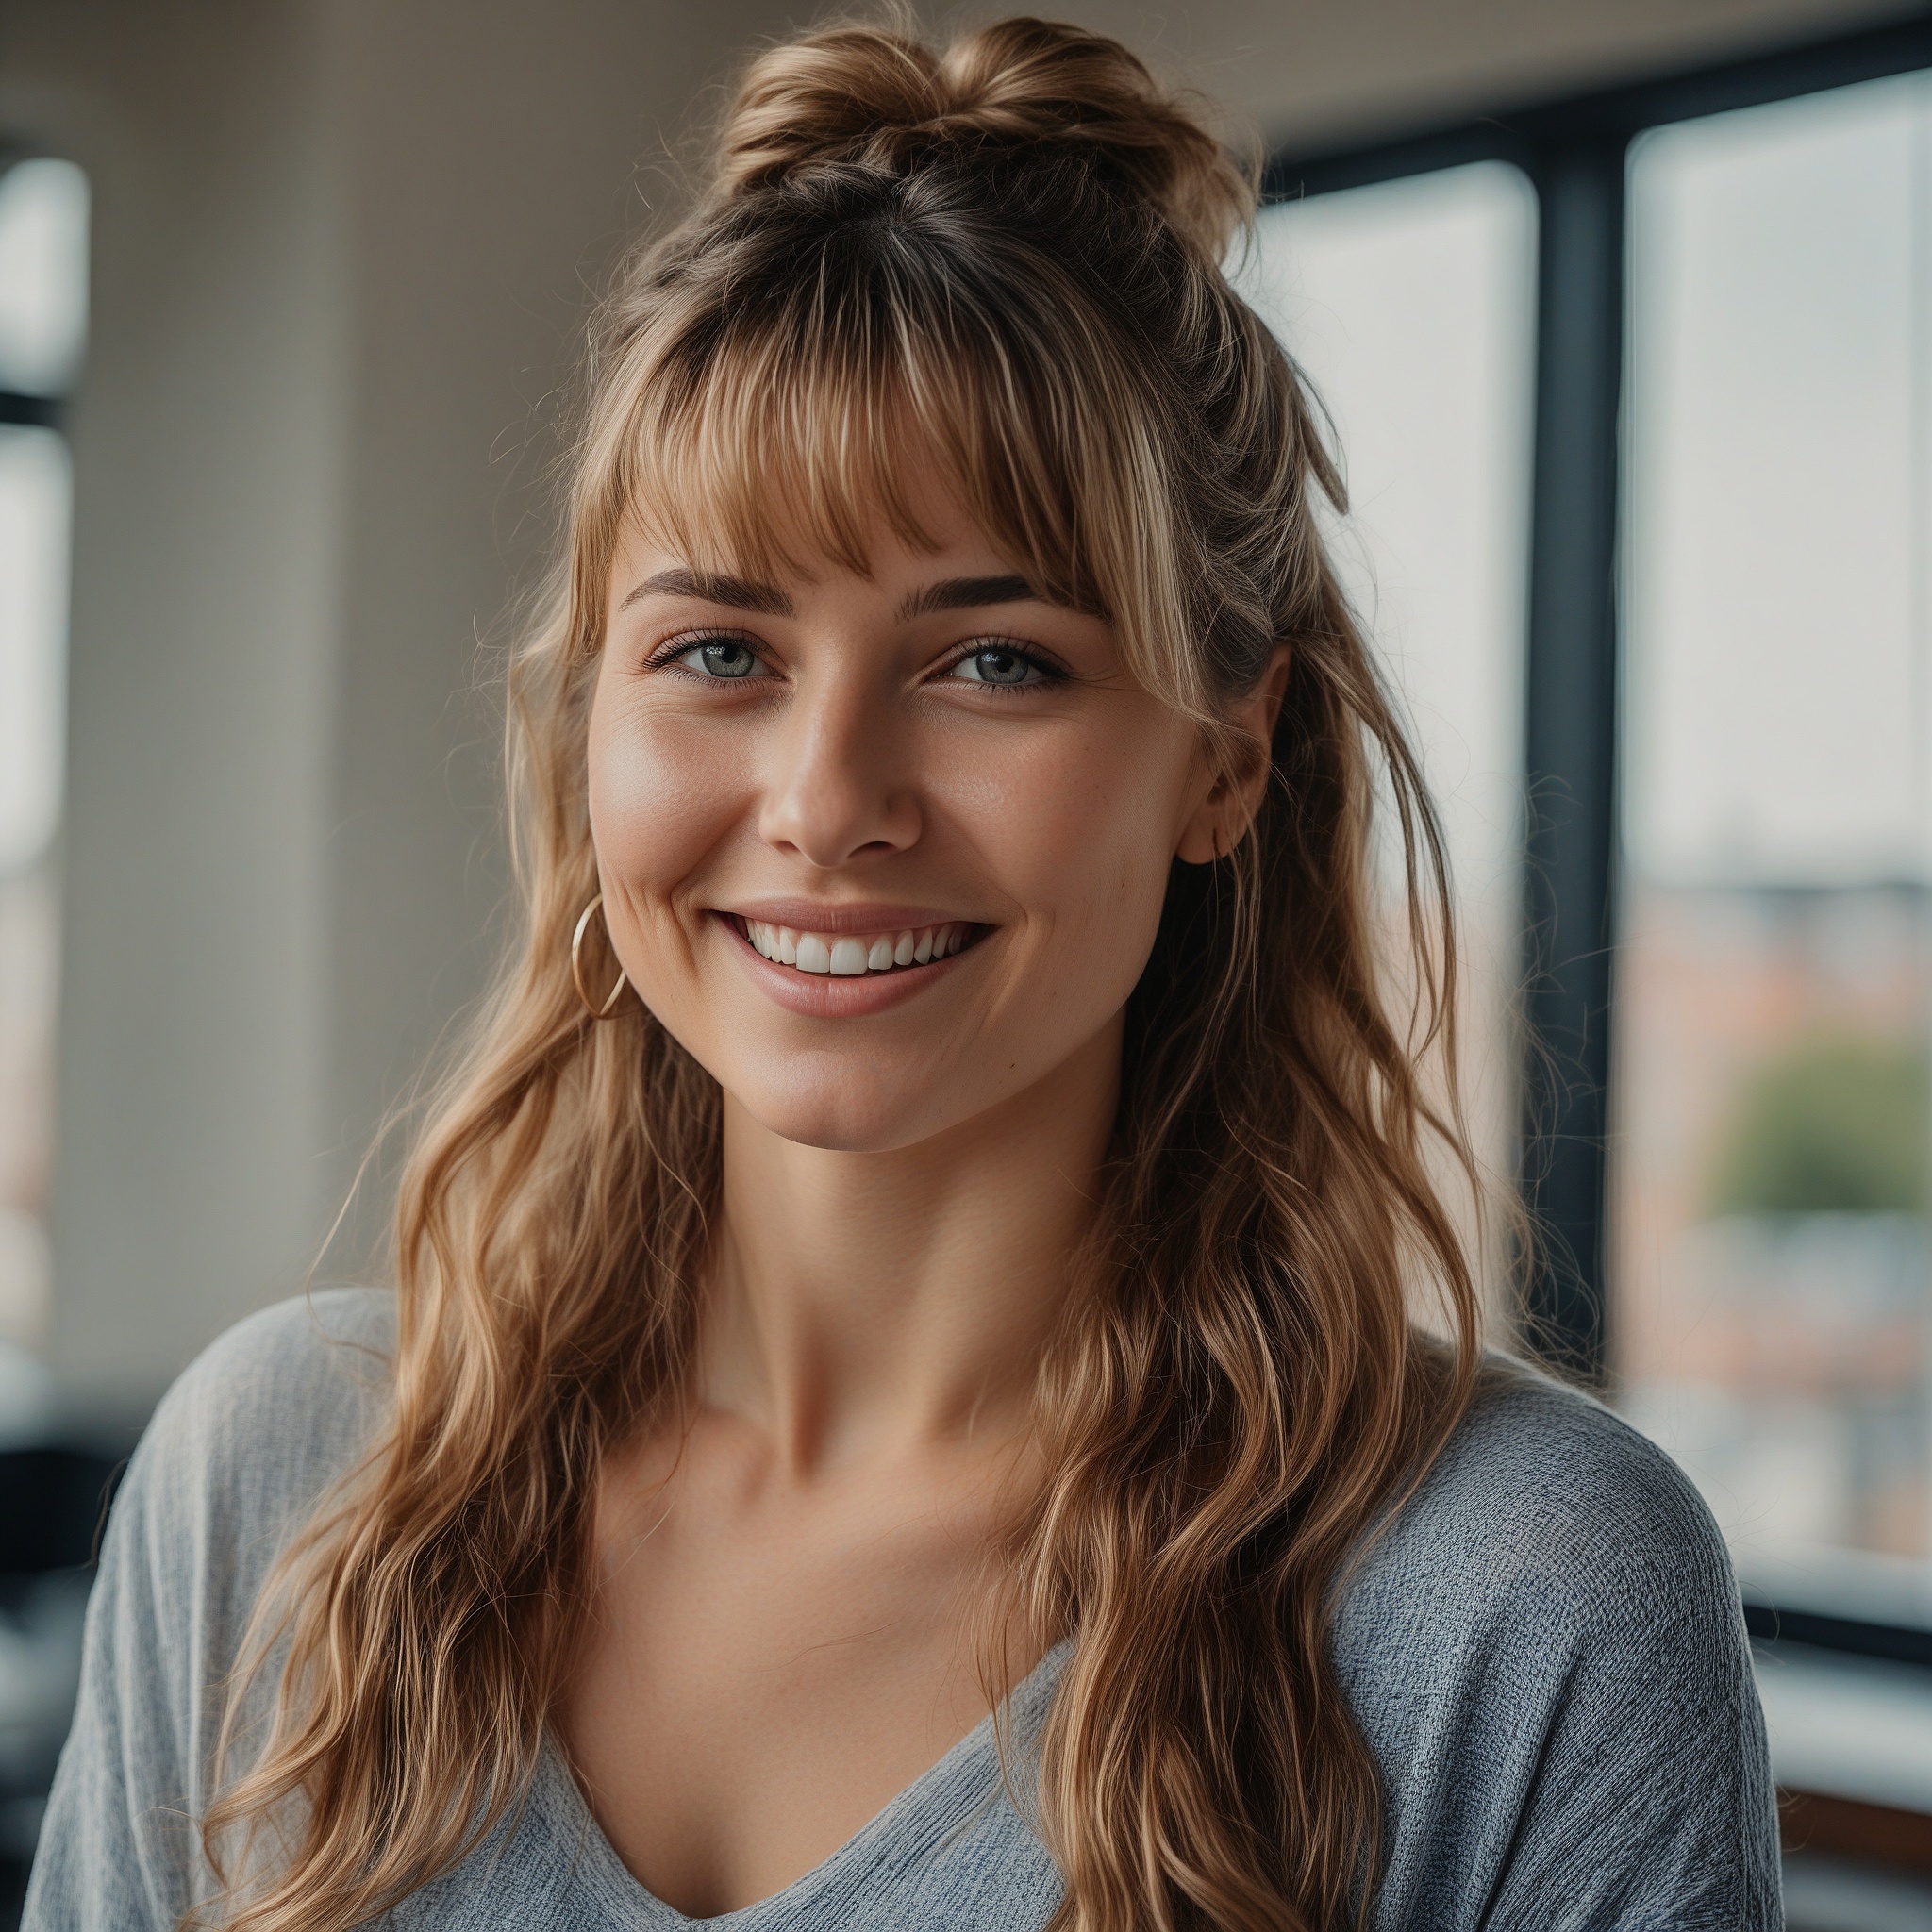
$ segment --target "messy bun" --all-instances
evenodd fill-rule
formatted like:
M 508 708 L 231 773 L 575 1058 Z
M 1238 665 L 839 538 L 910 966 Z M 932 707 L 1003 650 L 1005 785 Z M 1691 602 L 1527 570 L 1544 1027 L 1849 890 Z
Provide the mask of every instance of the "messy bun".
M 748 69 L 722 136 L 718 184 L 727 195 L 753 192 L 801 171 L 840 162 L 902 174 L 947 154 L 982 165 L 1007 150 L 1045 150 L 1106 172 L 1122 191 L 1146 198 L 1194 249 L 1217 261 L 1257 204 L 1257 158 L 1239 162 L 1183 99 L 1162 91 L 1143 62 L 1115 41 L 1071 26 L 1016 17 L 974 32 L 939 53 L 904 34 L 858 25 L 830 29 L 766 51 Z
M 1453 1109 L 1456 984 L 1441 841 L 1417 771 L 1323 544 L 1318 503 L 1341 491 L 1295 369 L 1222 271 L 1228 240 L 1255 205 L 1255 175 L 1117 42 L 1026 18 L 986 27 L 938 52 L 895 30 L 847 26 L 809 34 L 756 58 L 725 125 L 711 187 L 625 265 L 596 328 L 555 599 L 515 658 L 508 693 L 524 926 L 488 1024 L 425 1130 L 402 1186 L 395 1247 L 401 1313 L 394 1424 L 360 1488 L 291 1553 L 258 1656 L 286 1656 L 274 1732 L 255 1767 L 208 1814 L 209 1844 L 253 1825 L 287 1857 L 233 1911 L 244 1932 L 346 1932 L 454 1861 L 527 1790 L 589 1594 L 588 1512 L 601 1458 L 672 1410 L 686 1387 L 721 1188 L 720 1090 L 640 1002 L 590 1024 L 573 984 L 572 938 L 599 883 L 587 807 L 587 728 L 619 542 L 639 525 L 694 570 L 783 582 L 786 567 L 869 570 L 883 528 L 918 544 L 935 476 L 1038 593 L 1107 619 L 1128 675 L 1199 731 L 1224 776 L 1267 774 L 1252 830 L 1212 866 L 1175 866 L 1152 951 L 1124 1016 L 1120 1110 L 1092 1238 L 1036 1391 L 1039 1489 L 1000 1555 L 1025 1629 L 1073 1641 L 1026 1782 L 1064 1889 L 1053 1932 L 1316 1932 L 1366 1921 L 1379 1860 L 1382 1790 L 1330 1654 L 1336 1579 L 1454 1427 L 1477 1363 L 1475 1296 L 1438 1154 L 1471 1164 Z M 1271 743 L 1236 722 L 1285 642 L 1286 682 Z M 1388 806 L 1409 877 L 1391 903 L 1373 814 Z M 1448 1348 L 1418 1341 L 1409 1295 L 1427 1288 Z M 1390 912 L 1409 915 L 1409 952 L 1389 985 Z

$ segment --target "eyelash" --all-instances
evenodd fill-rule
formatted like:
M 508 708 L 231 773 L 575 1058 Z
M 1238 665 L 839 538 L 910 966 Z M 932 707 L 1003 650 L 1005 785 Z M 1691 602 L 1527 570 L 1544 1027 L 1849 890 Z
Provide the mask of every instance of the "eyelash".
M 1009 686 L 988 680 L 974 680 L 981 690 L 1008 699 L 1067 682 L 1070 673 L 1037 650 L 1003 637 L 984 636 L 971 640 L 948 661 L 940 676 L 947 676 L 981 651 L 1001 650 L 1019 658 L 1041 675 L 1039 680 Z M 686 669 L 679 660 L 712 642 L 741 644 L 769 668 L 769 663 L 753 639 L 741 633 L 721 630 L 683 632 L 666 641 L 646 660 L 646 669 L 676 671 L 695 681 L 709 684 L 758 681 L 714 678 Z
M 990 680 L 974 680 L 978 688 L 1005 698 L 1017 698 L 1027 692 L 1037 692 L 1067 682 L 1069 674 L 1064 668 L 1041 653 L 1015 641 L 994 636 L 971 640 L 945 666 L 948 675 L 983 651 L 999 651 L 1016 657 L 1041 675 L 1039 680 L 1014 685 L 1000 684 Z
M 692 652 L 712 644 L 736 644 L 745 647 L 761 663 L 767 663 L 755 641 L 746 635 L 721 629 L 706 629 L 678 634 L 668 640 L 650 655 L 646 661 L 647 670 L 677 672 L 695 681 L 709 684 L 726 683 L 734 680 L 707 677 L 703 674 L 688 670 L 679 661 Z

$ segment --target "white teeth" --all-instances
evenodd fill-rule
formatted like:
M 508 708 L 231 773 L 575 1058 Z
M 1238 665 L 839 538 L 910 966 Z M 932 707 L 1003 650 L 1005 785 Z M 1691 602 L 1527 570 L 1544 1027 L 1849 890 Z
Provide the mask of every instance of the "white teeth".
M 751 944 L 764 958 L 809 974 L 855 976 L 942 959 L 963 949 L 970 927 L 962 923 L 948 923 L 921 930 L 861 936 L 820 935 L 747 918 L 742 926 Z

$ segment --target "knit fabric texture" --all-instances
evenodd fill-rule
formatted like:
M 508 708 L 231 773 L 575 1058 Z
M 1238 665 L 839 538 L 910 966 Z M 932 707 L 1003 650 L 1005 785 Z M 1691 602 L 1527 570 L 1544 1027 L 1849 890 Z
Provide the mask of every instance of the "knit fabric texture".
M 1698 1495 L 1665 1456 L 1599 1405 L 1501 1358 L 1427 1478 L 1343 1583 L 1333 1630 L 1338 1674 L 1386 1784 L 1385 1863 L 1372 1915 L 1376 1932 L 1771 1932 L 1782 1924 L 1772 1778 L 1738 1594 L 1724 1544 Z M 383 1422 L 394 1300 L 375 1291 L 337 1291 L 281 1305 L 237 1325 L 188 1371 L 160 1406 L 115 1501 L 89 1612 L 81 1698 L 47 1811 L 25 1914 L 25 1932 L 167 1932 L 213 1889 L 193 1823 L 207 1806 L 223 1696 L 250 1609 L 277 1554 L 329 1486 L 356 1464 Z M 610 1849 L 561 1759 L 547 1752 L 527 1800 L 462 1863 L 401 1902 L 386 1923 L 443 1932 L 666 1932 L 699 1924 L 727 1932 L 1040 1932 L 1062 1895 L 1054 1864 L 1003 1780 L 989 1718 L 820 1866 L 772 1897 L 724 1916 L 694 1922 L 650 1895 Z M 1013 1692 L 1009 1749 L 1022 1758 L 1053 1698 L 1063 1645 Z

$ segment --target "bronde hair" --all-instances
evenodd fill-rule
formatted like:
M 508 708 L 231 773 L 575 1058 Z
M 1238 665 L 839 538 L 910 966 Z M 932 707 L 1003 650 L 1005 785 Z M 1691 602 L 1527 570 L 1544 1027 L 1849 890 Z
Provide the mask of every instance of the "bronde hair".
M 772 556 L 862 568 L 880 527 L 922 536 L 900 458 L 935 458 L 1002 553 L 1048 592 L 1108 619 L 1134 676 L 1196 723 L 1229 773 L 1273 758 L 1253 830 L 1213 866 L 1175 866 L 1154 953 L 1129 1008 L 1121 1108 L 1097 1222 L 1036 1397 L 1046 1477 L 997 1557 L 1029 1627 L 1074 1640 L 1040 1750 L 1037 1814 L 1066 1887 L 1056 1932 L 1331 1927 L 1364 1918 L 1379 1864 L 1379 1778 L 1334 1674 L 1328 1639 L 1338 1581 L 1454 1426 L 1475 1374 L 1477 1316 L 1470 1267 L 1436 1175 L 1473 1173 L 1453 1106 L 1454 962 L 1441 841 L 1410 756 L 1317 533 L 1317 499 L 1342 497 L 1295 369 L 1222 270 L 1256 203 L 1255 177 L 1119 43 L 1072 28 L 1012 19 L 935 50 L 881 27 L 824 29 L 762 54 L 748 70 L 699 205 L 627 266 L 596 331 L 555 595 L 510 670 L 508 743 L 524 934 L 407 1167 L 396 1221 L 400 1333 L 389 1432 L 290 1551 L 258 1616 L 248 1666 L 273 1693 L 264 1731 L 238 1689 L 226 1751 L 240 1771 L 203 1823 L 225 1891 L 210 1917 L 256 1932 L 354 1926 L 458 1860 L 527 1792 L 589 1590 L 589 1509 L 606 1453 L 684 1401 L 721 1169 L 719 1090 L 631 994 L 598 1025 L 572 986 L 570 939 L 597 884 L 586 808 L 586 728 L 615 543 L 633 518 L 704 567 L 752 573 Z M 1292 654 L 1272 747 L 1243 740 L 1226 721 L 1284 641 Z M 1407 857 L 1405 894 L 1371 858 L 1378 811 Z

